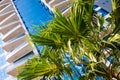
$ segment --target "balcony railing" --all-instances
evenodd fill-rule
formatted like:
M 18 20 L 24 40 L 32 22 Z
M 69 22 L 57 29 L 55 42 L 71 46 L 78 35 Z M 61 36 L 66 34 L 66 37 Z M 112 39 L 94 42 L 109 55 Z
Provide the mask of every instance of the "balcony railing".
M 7 73 L 13 76 L 16 76 L 18 73 L 18 69 L 17 68 L 23 65 L 24 65 L 25 62 L 34 55 L 33 52 L 31 52 L 27 55 L 26 55 L 17 61 L 13 63 L 11 63 L 7 69 Z
M 33 47 L 27 42 L 25 42 L 23 43 L 10 53 L 6 56 L 6 60 L 11 63 L 17 60 L 27 54 L 33 50 Z
M 0 9 L 0 14 L 3 14 L 12 10 L 14 10 L 13 6 L 11 5 L 13 4 L 10 4 L 8 5 L 4 8 L 1 10 Z
M 15 27 L 19 24 L 20 24 L 20 21 L 14 21 L 10 23 L 5 25 L 6 26 L 0 26 L 0 32 L 4 35 L 9 31 Z
M 26 36 L 24 36 L 26 35 L 22 36 L 11 41 L 9 41 L 3 44 L 2 48 L 6 51 L 9 52 L 13 50 L 21 44 L 26 41 Z
M 8 2 L 11 2 L 11 0 L 2 0 L 1 2 L 0 0 L 0 5 L 4 4 Z
M 7 2 L 7 3 L 0 5 L 0 13 L 1 11 L 1 10 L 8 6 L 10 3 L 11 2 Z
M 70 1 L 64 1 L 60 2 L 60 3 L 55 5 L 54 7 L 58 8 L 56 9 L 62 10 L 66 8 L 67 6 L 67 9 L 70 3 Z
M 49 3 L 50 6 L 53 7 L 55 6 L 53 5 L 57 5 L 55 4 L 62 2 L 60 1 L 65 1 L 63 0 L 51 0 Z
M 12 11 L 10 11 L 2 15 L 0 15 L 0 26 L 2 24 L 9 19 L 13 17 L 16 13 L 15 14 L 13 9 Z
M 2 40 L 6 42 L 11 39 L 14 38 L 14 37 L 19 35 L 25 33 L 25 32 L 21 25 L 19 25 L 7 33 L 2 37 Z

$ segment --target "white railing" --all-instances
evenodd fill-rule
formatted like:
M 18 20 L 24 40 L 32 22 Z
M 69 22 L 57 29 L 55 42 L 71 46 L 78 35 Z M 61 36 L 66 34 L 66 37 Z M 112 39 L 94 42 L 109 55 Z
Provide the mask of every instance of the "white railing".
M 5 5 L 1 6 L 0 13 L 7 8 L 11 6 L 12 5 L 8 3 Z
M 3 41 L 6 37 L 8 37 L 9 36 L 10 37 L 9 35 L 15 32 L 17 29 L 22 28 L 21 25 L 19 25 L 13 29 L 5 34 L 2 38 Z
M 15 55 L 13 54 L 15 54 L 22 49 L 26 47 L 29 43 L 27 42 L 25 42 L 23 43 L 11 52 L 6 56 L 6 60 L 7 59 L 11 57 Z
M 33 54 L 29 54 L 31 55 L 28 55 L 24 57 L 18 61 L 14 62 L 16 63 L 11 63 L 7 69 L 7 72 L 11 71 L 19 66 L 23 64 L 30 58 L 32 58 Z
M 14 21 L 10 23 L 3 26 L 0 26 L 0 28 L 1 30 L 7 27 L 17 23 L 21 21 L 18 20 L 16 21 Z
M 0 24 L 1 25 L 7 20 L 15 15 L 17 13 L 13 13 L 6 18 L 1 21 Z
M 8 2 L 10 2 L 10 0 L 2 0 L 1 2 L 0 0 L 0 5 L 3 4 L 4 4 Z
M 26 37 L 25 35 L 23 36 L 22 36 L 11 41 L 9 41 L 3 44 L 2 47 L 8 46 L 13 43 L 22 39 Z

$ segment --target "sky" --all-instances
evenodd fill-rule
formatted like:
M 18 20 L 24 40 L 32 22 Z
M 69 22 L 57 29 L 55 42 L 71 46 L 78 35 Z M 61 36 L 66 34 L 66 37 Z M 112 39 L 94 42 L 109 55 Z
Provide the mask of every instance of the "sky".
M 0 53 L 2 53 L 2 51 L 1 44 L 2 46 L 1 34 L 0 35 Z

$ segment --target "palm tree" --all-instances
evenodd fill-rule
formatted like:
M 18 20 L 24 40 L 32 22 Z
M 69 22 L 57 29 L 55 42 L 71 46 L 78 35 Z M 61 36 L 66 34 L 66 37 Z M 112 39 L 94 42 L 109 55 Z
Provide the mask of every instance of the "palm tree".
M 48 80 L 51 79 L 55 79 L 55 80 L 57 79 L 62 80 L 63 73 L 64 74 L 68 74 L 66 75 L 71 76 L 72 71 L 71 70 L 68 66 L 70 65 L 66 63 L 68 62 L 65 63 L 62 58 L 61 54 L 58 54 L 62 52 L 57 51 L 46 48 L 45 53 L 47 55 L 40 56 L 42 57 L 36 56 L 33 58 L 27 61 L 27 64 L 26 62 L 25 67 L 21 74 L 19 74 L 18 78 L 21 80 L 30 80 L 35 78 L 38 77 L 44 76 L 45 80 L 47 76 L 47 78 Z
M 83 80 L 87 80 L 88 79 L 93 80 L 97 78 L 97 76 L 101 77 L 107 80 L 110 80 L 114 78 L 118 80 L 120 80 L 120 74 L 119 70 L 120 64 L 119 65 L 120 50 L 119 45 L 120 47 L 120 14 L 118 14 L 120 9 L 120 1 L 118 0 L 112 0 L 113 10 L 113 11 L 110 15 L 110 17 L 106 20 L 109 22 L 105 29 L 103 29 L 103 26 L 105 22 L 104 17 L 97 14 L 93 9 L 94 0 L 75 0 L 71 7 L 71 12 L 69 16 L 67 17 L 63 16 L 58 10 L 56 10 L 54 19 L 45 26 L 47 27 L 40 27 L 40 30 L 33 35 L 32 38 L 34 42 L 38 45 L 43 47 L 41 54 L 39 57 L 35 57 L 27 61 L 25 66 L 24 68 L 18 76 L 18 79 L 23 80 L 29 80 L 40 76 L 44 76 L 44 78 L 49 80 L 50 79 L 64 80 L 64 76 L 68 76 L 66 77 L 74 80 L 74 75 L 77 75 L 79 79 Z M 76 69 L 76 67 L 81 67 L 78 65 L 82 65 L 85 66 L 80 68 L 80 69 Z M 82 70 L 80 73 L 81 68 Z M 110 62 L 110 64 L 107 63 Z

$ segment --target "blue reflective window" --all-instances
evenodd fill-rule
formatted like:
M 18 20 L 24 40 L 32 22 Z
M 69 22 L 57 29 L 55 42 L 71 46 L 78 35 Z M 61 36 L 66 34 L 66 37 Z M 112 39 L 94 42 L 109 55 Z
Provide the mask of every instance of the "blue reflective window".
M 95 9 L 99 6 L 95 5 L 94 4 L 93 9 Z
M 102 13 L 103 16 L 105 16 L 109 13 L 103 9 L 99 9 L 101 10 L 96 11 Z
M 45 5 L 39 0 L 15 0 L 14 2 L 16 6 L 16 8 L 17 8 L 20 15 L 24 22 L 26 26 L 26 27 L 30 33 L 31 34 L 35 32 L 33 31 L 37 31 L 33 27 L 33 25 L 38 25 L 42 26 L 43 24 L 44 23 L 45 23 L 53 18 L 52 17 L 52 16 L 49 10 L 49 8 L 48 10 L 46 6 L 45 8 Z

